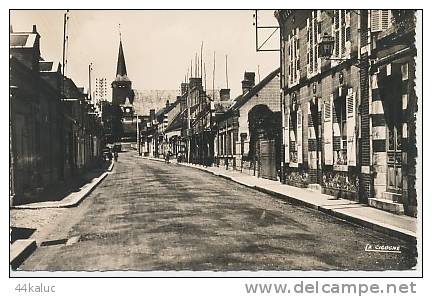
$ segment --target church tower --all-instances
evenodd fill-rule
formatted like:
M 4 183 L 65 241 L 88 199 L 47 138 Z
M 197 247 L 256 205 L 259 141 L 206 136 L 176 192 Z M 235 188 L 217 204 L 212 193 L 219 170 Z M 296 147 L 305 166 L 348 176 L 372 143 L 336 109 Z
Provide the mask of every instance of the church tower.
M 115 80 L 111 83 L 112 89 L 112 104 L 117 106 L 124 105 L 127 99 L 133 105 L 133 99 L 132 83 L 130 79 L 128 78 L 127 73 L 126 66 L 123 49 L 121 38 L 120 35 L 120 40 L 118 57 L 117 64 L 116 76 Z

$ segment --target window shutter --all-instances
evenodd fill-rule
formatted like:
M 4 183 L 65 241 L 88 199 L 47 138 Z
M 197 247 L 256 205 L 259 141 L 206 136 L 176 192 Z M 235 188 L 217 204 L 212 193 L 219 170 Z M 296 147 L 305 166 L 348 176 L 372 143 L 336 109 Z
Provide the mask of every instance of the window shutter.
M 317 10 L 317 21 L 320 22 L 322 21 L 321 10 Z
M 350 16 L 351 12 L 350 10 L 346 10 L 345 15 L 345 25 L 346 27 L 350 27 L 351 19 L 350 21 L 351 17 L 350 19 L 351 15 Z
M 335 56 L 338 57 L 340 56 L 340 29 L 336 29 L 338 30 L 335 30 Z
M 349 57 L 349 56 L 351 52 L 351 26 L 350 28 L 351 20 L 351 11 L 349 10 L 347 10 L 345 16 L 345 20 L 346 26 L 344 30 L 345 30 L 345 40 L 343 41 L 346 49 L 347 56 Z
M 356 126 L 355 128 L 356 122 L 356 94 L 351 87 L 348 91 L 346 106 L 347 122 L 347 160 L 349 166 L 356 166 Z
M 289 151 L 290 145 L 290 114 L 289 109 L 288 111 L 285 116 L 286 116 L 286 125 L 283 132 L 284 133 L 283 138 L 284 136 L 283 142 L 284 140 L 284 152 L 285 160 L 284 158 L 285 163 L 289 163 L 290 159 Z
M 371 25 L 370 23 L 371 28 L 371 32 L 377 32 L 381 31 L 381 19 L 380 14 L 381 16 L 380 10 L 371 10 L 370 15 L 370 19 Z
M 297 137 L 296 141 L 297 149 L 297 159 L 299 164 L 302 163 L 303 158 L 302 153 L 302 143 L 303 139 L 302 135 L 303 131 L 302 126 L 303 121 L 302 116 L 302 111 L 300 106 L 297 112 Z
M 390 24 L 390 19 L 391 11 L 389 10 L 381 10 L 381 30 L 385 31 L 386 30 L 389 28 Z
M 333 99 L 332 94 L 329 99 L 330 100 L 324 101 L 324 108 L 323 112 L 324 116 L 323 135 L 324 153 L 324 157 L 325 165 L 332 165 L 333 163 L 333 130 L 332 125 L 333 119 L 332 108 L 333 102 L 332 104 Z

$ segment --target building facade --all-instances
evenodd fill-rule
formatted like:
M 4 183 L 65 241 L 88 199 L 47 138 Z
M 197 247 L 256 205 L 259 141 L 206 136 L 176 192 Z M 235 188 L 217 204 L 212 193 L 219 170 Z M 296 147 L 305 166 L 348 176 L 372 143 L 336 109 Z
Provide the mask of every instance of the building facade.
M 214 134 L 211 128 L 212 118 L 212 98 L 207 95 L 202 84 L 202 78 L 198 77 L 189 79 L 189 85 L 187 89 L 186 110 L 186 122 L 185 137 L 187 150 L 185 158 L 191 163 L 209 166 L 213 163 L 214 148 L 213 145 Z
M 415 162 L 416 150 L 408 145 L 415 137 L 415 112 L 417 104 L 413 86 L 414 60 L 415 54 L 414 27 L 405 26 L 401 29 L 402 18 L 409 19 L 415 23 L 413 13 L 389 10 L 282 10 L 275 12 L 281 28 L 281 61 L 283 100 L 283 138 L 284 182 L 301 187 L 312 187 L 335 196 L 354 200 L 397 213 L 416 216 L 415 179 L 415 166 L 407 166 Z M 397 87 L 390 91 L 392 83 Z
M 220 166 L 224 166 L 228 169 L 240 170 L 249 174 L 277 180 L 280 169 L 281 126 L 280 97 L 280 70 L 276 69 L 269 74 L 261 81 L 255 85 L 255 73 L 251 72 L 245 72 L 242 84 L 242 94 L 232 100 L 228 109 L 221 115 L 217 119 L 217 134 L 215 140 L 215 154 L 216 164 Z M 228 96 L 227 100 L 229 100 L 229 90 L 221 89 L 221 99 Z
M 35 193 L 39 193 L 52 184 L 64 181 L 81 173 L 99 162 L 102 143 L 101 125 L 97 117 L 92 115 L 93 108 L 86 99 L 86 95 L 76 86 L 71 79 L 62 76 L 59 64 L 51 61 L 45 61 L 40 55 L 40 37 L 35 26 L 31 32 L 10 32 L 10 162 L 10 204 L 30 203 Z

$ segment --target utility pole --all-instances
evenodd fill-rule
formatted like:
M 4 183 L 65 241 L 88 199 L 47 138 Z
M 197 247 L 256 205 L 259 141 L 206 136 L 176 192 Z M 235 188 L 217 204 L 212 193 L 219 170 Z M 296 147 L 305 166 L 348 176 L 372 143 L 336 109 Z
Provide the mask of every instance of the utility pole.
M 64 15 L 63 37 L 63 46 L 62 51 L 63 49 L 62 58 L 62 77 L 63 75 L 62 84 L 62 90 L 64 94 L 64 82 L 65 72 L 66 54 L 66 49 L 67 33 L 67 28 L 68 14 L 69 10 L 68 9 Z
M 88 67 L 88 75 L 89 83 L 88 94 L 88 98 L 93 104 L 92 99 L 94 98 L 92 98 L 91 81 L 91 75 L 92 67 L 92 63 L 90 63 Z
M 136 125 L 137 135 L 136 133 L 137 139 L 137 149 L 138 155 L 142 155 L 140 153 L 140 139 L 139 122 L 139 117 L 137 112 L 136 115 Z
M 226 68 L 226 88 L 228 89 L 229 88 L 228 79 L 228 73 L 227 66 L 228 68 L 227 63 L 227 59 L 228 55 L 226 55 L 226 66 L 225 64 Z
M 203 60 L 202 62 L 203 54 L 203 40 L 201 44 L 200 60 L 200 77 L 204 76 L 203 75 Z
M 206 91 L 206 71 L 205 62 L 204 65 L 204 91 Z
M 215 85 L 214 87 L 215 81 L 215 52 L 214 50 L 213 69 L 213 77 L 212 88 L 213 96 L 213 100 L 215 100 Z
M 67 26 L 68 14 L 69 10 L 66 10 L 66 13 L 64 14 L 63 33 L 62 56 L 62 64 L 61 87 L 61 100 L 64 100 L 66 98 L 65 91 L 65 72 L 66 54 Z M 65 166 L 66 160 L 70 157 L 66 153 L 66 146 L 68 145 L 65 139 L 65 125 L 62 121 L 60 124 L 60 130 L 61 134 L 60 141 L 60 145 L 62 149 L 59 157 L 60 179 L 64 181 L 65 175 Z M 71 154 L 73 148 L 71 146 L 69 149 L 69 154 Z
M 260 68 L 259 63 L 257 68 L 259 69 L 257 69 L 258 77 L 258 82 L 262 81 L 260 79 Z

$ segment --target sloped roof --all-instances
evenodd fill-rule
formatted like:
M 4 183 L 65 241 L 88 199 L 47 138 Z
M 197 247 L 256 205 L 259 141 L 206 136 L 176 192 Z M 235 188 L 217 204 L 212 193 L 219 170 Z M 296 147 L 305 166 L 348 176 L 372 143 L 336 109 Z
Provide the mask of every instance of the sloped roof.
M 245 94 L 239 96 L 233 100 L 233 104 L 230 109 L 237 109 L 241 107 L 255 95 L 266 85 L 278 74 L 280 73 L 280 68 L 278 68 L 272 72 L 268 75 L 250 90 Z
M 10 33 L 10 48 L 33 48 L 38 34 L 37 33 L 25 32 L 21 32 L 19 33 Z
M 134 110 L 141 116 L 149 115 L 151 109 L 158 111 L 166 107 L 166 101 L 174 102 L 179 94 L 179 90 L 137 90 L 133 89 L 134 97 L 134 103 L 133 101 Z
M 39 70 L 42 72 L 56 72 L 59 70 L 60 64 L 52 61 L 39 61 Z
M 176 130 L 181 129 L 183 125 L 184 113 L 185 111 L 181 112 L 179 112 L 174 118 L 165 130 L 167 132 L 173 131 Z
M 172 102 L 167 106 L 166 105 L 155 113 L 156 117 L 160 117 L 158 116 L 165 114 L 169 112 L 178 104 L 180 104 L 180 99 L 176 99 L 176 101 Z

